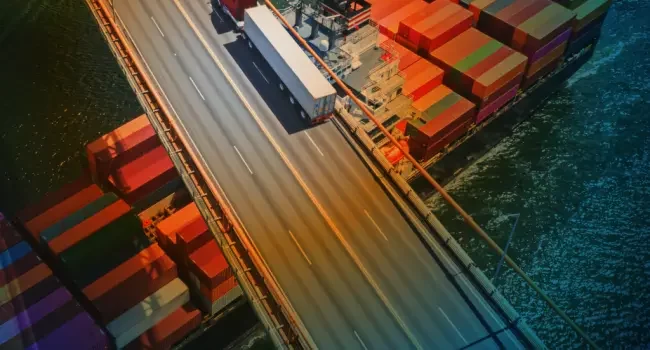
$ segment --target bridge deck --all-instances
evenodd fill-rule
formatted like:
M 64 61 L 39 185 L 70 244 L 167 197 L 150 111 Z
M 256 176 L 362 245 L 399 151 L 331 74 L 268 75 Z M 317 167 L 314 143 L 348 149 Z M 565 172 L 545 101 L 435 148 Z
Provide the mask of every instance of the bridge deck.
M 332 123 L 307 130 L 276 88 L 278 79 L 259 55 L 252 55 L 234 32 L 226 17 L 212 11 L 205 2 L 183 1 L 177 3 L 189 14 L 186 19 L 173 1 L 114 0 L 115 10 L 148 67 L 174 113 L 209 170 L 213 181 L 218 183 L 302 322 L 319 348 L 375 348 L 402 349 L 418 347 L 429 349 L 476 348 L 523 348 L 513 333 L 473 285 L 451 275 L 460 270 L 442 250 L 428 251 L 414 230 Z

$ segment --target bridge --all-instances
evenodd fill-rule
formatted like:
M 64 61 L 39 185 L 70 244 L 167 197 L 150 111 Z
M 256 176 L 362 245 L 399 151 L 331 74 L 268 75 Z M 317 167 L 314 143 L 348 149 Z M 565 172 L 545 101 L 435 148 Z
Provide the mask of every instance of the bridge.
M 489 296 L 459 259 L 431 233 L 425 222 L 388 181 L 338 119 L 308 130 L 276 89 L 278 79 L 260 56 L 251 53 L 224 14 L 214 12 L 208 0 L 86 0 L 119 62 L 206 219 L 252 305 L 277 346 L 295 348 L 350 349 L 520 349 L 542 346 L 522 322 L 516 322 Z

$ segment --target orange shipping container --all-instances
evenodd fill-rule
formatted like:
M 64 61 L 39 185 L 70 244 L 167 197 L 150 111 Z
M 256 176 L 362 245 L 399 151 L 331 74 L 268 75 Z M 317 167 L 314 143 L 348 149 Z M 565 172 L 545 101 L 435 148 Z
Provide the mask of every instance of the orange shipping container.
M 431 17 L 436 17 L 432 15 L 442 8 L 446 7 L 450 3 L 446 0 L 438 0 L 428 5 L 421 11 L 415 13 L 409 16 L 399 23 L 398 34 L 417 46 L 419 42 L 419 37 L 421 32 L 416 29 L 416 26 Z
M 94 201 L 103 195 L 102 190 L 97 186 L 92 184 L 78 192 L 73 194 L 54 205 L 32 219 L 26 222 L 25 226 L 29 233 L 33 235 L 36 240 L 40 241 L 40 233 L 45 229 Z
M 433 89 L 441 84 L 442 84 L 444 73 L 442 69 L 425 60 L 421 60 L 409 67 L 403 76 L 405 77 L 405 82 L 402 88 L 402 95 L 409 96 L 415 101 L 419 99 Z
M 411 15 L 415 13 L 423 10 L 427 5 L 427 3 L 421 0 L 416 0 L 412 2 L 407 4 L 406 4 L 395 11 L 378 22 L 378 26 L 381 33 L 386 35 L 390 37 L 390 38 L 394 38 L 399 29 L 399 23 L 406 18 Z
M 177 253 L 178 248 L 177 244 L 178 242 L 177 237 L 178 233 L 184 229 L 187 226 L 197 221 L 204 221 L 198 209 L 193 202 L 174 213 L 157 224 L 156 229 L 157 238 L 163 248 L 168 249 Z
M 436 49 L 455 37 L 459 35 L 466 30 L 472 27 L 473 19 L 471 13 L 461 8 L 460 10 L 453 15 L 445 19 L 422 34 L 422 38 L 420 44 L 421 49 L 428 53 Z
M 381 20 L 387 16 L 391 14 L 400 8 L 405 6 L 412 2 L 422 0 L 386 0 L 382 1 L 376 1 L 372 4 L 370 12 L 371 12 L 371 20 L 377 23 Z

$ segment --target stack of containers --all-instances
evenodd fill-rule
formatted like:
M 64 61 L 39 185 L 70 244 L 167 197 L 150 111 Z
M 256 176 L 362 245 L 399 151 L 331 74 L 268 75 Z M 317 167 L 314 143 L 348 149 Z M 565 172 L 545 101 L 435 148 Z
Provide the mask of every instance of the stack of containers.
M 437 0 L 432 3 L 427 5 L 423 10 L 411 15 L 400 22 L 398 32 L 398 42 L 408 42 L 407 46 L 424 56 L 428 56 L 429 53 L 469 28 L 473 26 L 473 17 L 471 12 L 447 0 Z
M 132 161 L 145 153 L 161 144 L 155 131 L 147 119 L 146 115 L 142 115 L 130 121 L 111 132 L 86 145 L 86 151 L 89 164 L 89 170 L 95 181 L 100 183 L 106 180 L 112 170 Z
M 409 148 L 411 153 L 416 159 L 423 161 L 432 157 L 453 140 L 461 136 L 470 126 L 476 111 L 474 104 L 453 91 L 444 85 L 440 85 L 417 101 L 413 103 L 412 108 L 413 117 L 406 125 L 405 133 L 409 138 Z
M 526 57 L 488 36 L 473 28 L 471 28 L 431 53 L 432 60 L 445 70 L 444 83 L 451 88 L 477 105 L 478 109 L 475 122 L 480 123 L 497 110 L 502 107 L 516 95 L 523 76 L 527 61 Z
M 64 273 L 86 296 L 93 307 L 91 312 L 100 323 L 108 329 L 117 346 L 122 347 L 135 341 L 154 338 L 141 336 L 189 302 L 189 291 L 178 277 L 176 265 L 156 244 L 152 244 L 142 229 L 142 223 L 126 202 L 120 199 L 114 193 L 107 193 L 55 222 L 41 231 L 40 240 L 58 259 Z M 184 317 L 175 317 L 177 329 L 164 337 L 158 338 L 157 342 L 165 343 L 191 331 Z M 167 320 L 165 325 L 173 321 Z
M 392 12 L 377 22 L 380 33 L 385 35 L 394 40 L 398 31 L 400 22 L 406 18 L 425 9 L 428 4 L 422 0 L 414 0 L 410 2 L 402 4 L 395 4 Z
M 45 265 L 5 218 L 0 213 L 0 288 L 3 292 L 0 296 L 0 348 L 19 349 L 108 349 L 108 342 L 104 333 L 74 299 L 68 291 L 52 273 L 51 269 Z
M 438 86 L 442 84 L 443 81 L 444 71 L 432 63 L 423 59 L 421 59 L 404 70 L 399 73 L 404 79 L 404 84 L 402 88 L 402 94 L 406 96 L 411 97 L 413 101 L 416 101 Z
M 200 213 L 196 204 L 192 203 L 182 208 L 156 225 L 156 232 L 158 243 L 184 267 L 186 267 L 189 255 L 199 248 L 213 239 L 203 218 Z
M 610 0 L 580 0 L 566 1 L 555 0 L 559 3 L 565 6 L 574 12 L 576 16 L 572 24 L 572 28 L 573 32 L 566 52 L 567 57 L 575 55 L 583 49 L 597 41 L 600 37 L 601 29 L 612 1 Z
M 128 203 L 137 207 L 140 201 L 146 201 L 147 197 L 156 192 L 156 190 L 179 178 L 178 173 L 174 167 L 172 162 L 163 146 L 158 146 L 139 157 L 114 170 L 109 177 L 109 181 L 124 200 Z
M 181 340 L 190 332 L 199 327 L 202 319 L 201 312 L 189 303 L 187 303 L 159 322 L 153 327 L 132 342 L 125 346 L 125 349 L 132 350 L 141 350 L 168 349 Z
M 397 9 L 401 8 L 405 5 L 416 0 L 375 0 L 373 1 L 368 1 L 371 5 L 371 11 L 370 9 L 371 16 L 371 20 L 376 23 L 377 23 L 382 19 L 396 11 Z
M 243 295 L 238 285 L 233 272 L 222 253 L 215 240 L 211 240 L 199 248 L 190 255 L 188 265 L 190 281 L 191 286 L 199 291 L 199 304 L 204 312 L 213 315 L 217 313 L 233 301 Z
M 181 274 L 186 274 L 191 287 L 199 299 L 199 306 L 205 313 L 213 315 L 217 313 L 235 299 L 241 295 L 241 290 L 237 285 L 233 274 L 216 242 L 211 235 L 205 222 L 195 204 L 191 203 L 157 224 L 156 229 L 157 238 L 163 248 L 176 258 L 183 270 Z
M 470 3 L 470 8 L 474 14 L 478 16 L 478 28 L 485 33 L 499 40 L 528 57 L 528 63 L 522 85 L 526 89 L 542 77 L 555 69 L 561 61 L 572 31 L 571 26 L 575 14 L 562 6 L 550 0 L 478 0 Z
M 27 231 L 38 241 L 41 231 L 90 203 L 101 197 L 103 194 L 101 190 L 97 185 L 93 184 L 91 179 L 86 176 L 82 177 L 57 191 L 50 193 L 37 204 L 29 207 L 25 209 L 18 214 L 19 219 Z

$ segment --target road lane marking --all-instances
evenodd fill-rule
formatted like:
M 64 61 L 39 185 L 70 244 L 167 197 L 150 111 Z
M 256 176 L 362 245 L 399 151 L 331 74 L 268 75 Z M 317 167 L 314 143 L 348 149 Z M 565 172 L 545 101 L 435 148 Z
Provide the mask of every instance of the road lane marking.
M 316 149 L 321 155 L 322 156 L 324 156 L 323 152 L 322 152 L 318 146 L 311 137 L 307 131 L 305 131 L 306 136 L 307 136 L 313 145 Z
M 217 180 L 212 170 L 208 165 L 207 169 L 214 184 L 206 180 L 209 186 L 216 196 L 221 195 L 231 210 L 231 212 L 241 227 L 245 236 L 244 239 L 248 241 L 256 256 L 261 261 L 263 269 L 266 269 L 269 276 L 282 301 L 292 315 L 297 315 L 295 308 L 272 272 L 268 264 L 253 241 L 249 232 L 220 184 Z M 149 65 L 130 32 L 117 12 L 115 12 L 116 18 L 122 23 L 122 27 L 133 45 L 138 54 L 170 108 L 176 116 L 175 120 L 170 116 L 172 123 L 178 122 L 185 133 L 189 138 L 190 143 L 194 146 L 194 149 L 198 150 L 198 148 L 193 140 L 174 107 Z M 315 344 L 310 334 L 301 330 L 301 332 L 309 344 L 316 348 Z M 294 322 L 299 324 L 300 329 L 307 329 L 300 318 L 291 318 Z M 197 153 L 203 163 L 207 165 L 208 163 L 200 152 L 191 152 Z M 260 300 L 253 297 L 253 303 L 260 304 Z M 216 185 L 216 192 L 213 186 Z M 198 168 L 203 168 L 200 164 Z
M 244 96 L 212 49 L 178 0 L 173 1 L 202 44 L 230 84 L 233 89 L 267 138 L 300 185 L 303 190 L 313 203 L 321 215 L 325 220 L 369 284 L 379 298 L 400 327 L 406 337 L 413 345 L 417 349 L 423 349 L 416 337 L 411 331 L 390 301 L 366 268 L 357 254 L 352 248 L 315 196 L 302 177 L 288 158 Z
M 364 211 L 366 215 L 375 227 L 383 237 L 386 241 L 388 241 L 387 237 L 375 221 L 367 211 L 367 210 L 364 209 Z
M 464 342 L 465 344 L 469 344 L 468 342 L 463 336 L 459 330 L 453 323 L 449 318 L 442 308 L 438 307 L 439 310 L 445 318 L 454 329 L 459 336 Z
M 252 62 L 252 63 L 263 78 L 267 83 L 268 84 L 270 84 L 269 80 L 267 79 L 255 62 Z
M 161 29 L 156 21 L 152 15 L 151 17 L 150 17 L 156 27 L 163 38 L 165 37 L 165 36 Z
M 189 79 L 196 90 L 199 94 L 201 98 L 205 101 L 205 99 L 203 95 L 196 84 L 195 83 L 193 79 L 191 78 L 193 77 L 189 77 Z
M 253 172 L 249 166 L 240 152 L 237 147 L 233 145 L 233 146 L 235 150 L 246 167 L 252 176 Z
M 368 350 L 368 349 L 363 341 L 356 331 L 355 329 L 354 333 L 357 339 L 363 348 L 364 350 Z
M 303 256 L 310 266 L 312 265 L 312 264 L 306 253 L 293 234 L 289 229 L 288 233 L 289 231 L 290 236 L 295 244 L 298 248 Z

